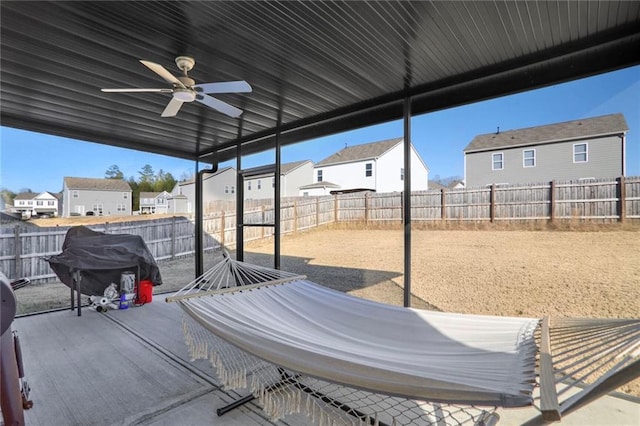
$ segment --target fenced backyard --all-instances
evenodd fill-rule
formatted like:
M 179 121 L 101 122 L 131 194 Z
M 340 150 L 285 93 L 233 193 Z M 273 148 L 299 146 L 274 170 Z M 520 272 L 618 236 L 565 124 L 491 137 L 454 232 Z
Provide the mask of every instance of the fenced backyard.
M 523 223 L 531 221 L 598 223 L 637 221 L 640 217 L 640 177 L 584 182 L 551 182 L 544 184 L 468 189 L 420 191 L 411 194 L 411 218 L 413 224 L 444 223 L 512 222 Z M 299 197 L 282 199 L 280 215 L 282 234 L 291 234 L 330 224 L 343 223 L 360 223 L 366 226 L 383 226 L 403 223 L 403 193 L 391 193 L 381 194 L 366 192 L 315 197 Z M 56 278 L 44 258 L 61 252 L 68 226 L 41 228 L 19 224 L 2 224 L 0 236 L 0 268 L 9 279 L 26 278 L 37 281 Z M 174 259 L 194 254 L 195 248 L 195 226 L 189 218 L 178 216 L 156 220 L 106 223 L 88 226 L 95 231 L 141 235 L 156 260 Z M 231 248 L 235 246 L 237 220 L 234 202 L 208 202 L 203 225 L 205 250 L 212 250 L 221 245 Z M 256 241 L 273 236 L 273 227 L 263 225 L 275 223 L 273 200 L 246 200 L 243 224 L 245 242 Z

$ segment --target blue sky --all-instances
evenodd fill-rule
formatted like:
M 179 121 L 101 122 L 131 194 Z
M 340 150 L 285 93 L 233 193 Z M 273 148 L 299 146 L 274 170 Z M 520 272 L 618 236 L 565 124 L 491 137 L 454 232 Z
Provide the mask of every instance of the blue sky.
M 614 113 L 623 113 L 630 129 L 627 135 L 627 176 L 640 176 L 640 65 L 631 68 L 537 90 L 413 117 L 411 122 L 412 142 L 430 169 L 430 178 L 464 177 L 463 150 L 475 135 L 495 132 L 498 126 L 503 131 L 536 126 Z M 193 174 L 195 166 L 194 162 L 169 157 L 25 131 L 0 126 L 0 187 L 17 192 L 27 188 L 37 192 L 56 192 L 61 191 L 63 176 L 103 178 L 110 165 L 117 164 L 126 177 L 139 177 L 138 173 L 145 164 L 150 164 L 157 173 L 160 169 L 171 173 L 177 179 Z M 307 159 L 317 162 L 345 147 L 402 136 L 403 125 L 401 120 L 391 122 L 300 143 L 282 148 L 282 161 L 287 162 Z M 273 150 L 243 159 L 243 168 L 273 163 L 275 156 Z M 235 166 L 235 161 L 223 164 Z

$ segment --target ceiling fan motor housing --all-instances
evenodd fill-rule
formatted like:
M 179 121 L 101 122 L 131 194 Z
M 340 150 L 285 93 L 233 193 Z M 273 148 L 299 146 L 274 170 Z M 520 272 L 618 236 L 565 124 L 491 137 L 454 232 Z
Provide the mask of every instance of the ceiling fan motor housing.
M 173 98 L 177 99 L 183 102 L 190 102 L 194 101 L 196 97 L 196 93 L 192 88 L 195 84 L 194 80 L 190 78 L 185 76 L 177 77 L 186 87 L 187 88 L 174 87 L 174 90 L 172 94 Z

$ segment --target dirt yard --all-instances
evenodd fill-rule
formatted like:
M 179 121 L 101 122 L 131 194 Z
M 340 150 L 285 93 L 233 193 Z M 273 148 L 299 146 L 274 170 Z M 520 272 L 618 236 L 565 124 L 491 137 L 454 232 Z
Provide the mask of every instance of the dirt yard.
M 544 315 L 570 317 L 637 318 L 640 313 L 640 232 L 474 231 L 454 231 L 426 230 L 412 232 L 411 288 L 413 295 L 438 309 L 449 312 L 540 317 Z M 388 289 L 392 283 L 401 295 L 403 284 L 403 233 L 397 230 L 327 229 L 282 238 L 282 268 L 311 275 L 318 283 L 378 300 L 402 303 L 402 298 L 376 290 L 381 286 Z M 247 251 L 263 254 L 272 252 L 272 243 L 248 246 Z

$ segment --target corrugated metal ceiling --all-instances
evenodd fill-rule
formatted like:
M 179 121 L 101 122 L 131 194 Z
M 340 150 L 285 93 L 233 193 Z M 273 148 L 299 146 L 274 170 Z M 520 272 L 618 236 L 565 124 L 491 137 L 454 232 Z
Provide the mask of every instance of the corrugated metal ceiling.
M 402 117 L 402 98 L 412 94 L 412 112 L 421 113 L 595 74 L 640 63 L 640 2 L 612 1 L 490 1 L 396 2 L 219 1 L 203 2 L 130 1 L 108 2 L 30 2 L 1 1 L 1 119 L 3 125 L 192 159 L 217 151 L 221 160 L 233 157 L 238 139 L 249 153 L 273 146 L 275 129 L 281 130 L 284 144 Z M 193 56 L 197 64 L 189 74 L 197 83 L 244 79 L 252 84 L 254 92 L 216 96 L 246 111 L 240 119 L 232 119 L 198 103 L 184 105 L 176 118 L 159 117 L 171 95 L 153 93 L 117 94 L 100 92 L 101 87 L 171 87 L 137 60 L 144 59 L 158 63 L 179 76 L 174 57 L 186 54 Z

